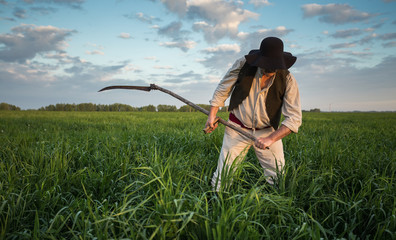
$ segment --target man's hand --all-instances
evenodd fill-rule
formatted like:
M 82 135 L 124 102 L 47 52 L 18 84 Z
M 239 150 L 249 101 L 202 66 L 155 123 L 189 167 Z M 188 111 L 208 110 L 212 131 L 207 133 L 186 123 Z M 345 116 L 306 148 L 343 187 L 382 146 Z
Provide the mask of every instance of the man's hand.
M 262 149 L 269 149 L 270 146 L 275 142 L 285 137 L 291 133 L 291 130 L 284 125 L 281 125 L 277 130 L 272 133 L 267 137 L 263 138 L 257 138 L 257 140 L 255 142 L 255 146 Z
M 269 149 L 269 146 L 273 144 L 274 141 L 273 141 L 271 137 L 267 137 L 263 138 L 257 138 L 257 140 L 255 142 L 255 146 L 261 149 Z
M 207 133 L 210 133 L 216 129 L 218 125 L 218 122 L 216 120 L 216 115 L 218 111 L 219 107 L 217 107 L 211 106 L 211 107 L 206 124 L 205 123 L 205 128 L 209 128 L 208 129 Z
M 205 129 L 208 130 L 205 132 L 209 133 L 213 132 L 218 126 L 218 120 L 217 122 L 215 117 L 215 119 L 210 118 L 209 120 L 209 117 L 205 125 Z

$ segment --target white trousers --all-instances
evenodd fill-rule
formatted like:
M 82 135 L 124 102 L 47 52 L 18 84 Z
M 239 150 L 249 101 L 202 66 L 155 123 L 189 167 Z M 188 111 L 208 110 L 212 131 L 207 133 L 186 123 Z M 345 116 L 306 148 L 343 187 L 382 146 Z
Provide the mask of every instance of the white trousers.
M 220 154 L 217 168 L 213 175 L 212 182 L 213 190 L 220 191 L 221 185 L 221 179 L 226 177 L 226 182 L 222 185 L 227 185 L 231 183 L 231 179 L 227 179 L 233 174 L 231 174 L 239 164 L 245 157 L 251 146 L 253 146 L 257 157 L 261 166 L 264 170 L 264 174 L 268 183 L 272 185 L 276 179 L 278 173 L 281 173 L 285 160 L 284 161 L 283 145 L 281 139 L 271 145 L 269 149 L 261 149 L 254 146 L 254 141 L 244 136 L 238 132 L 226 126 L 224 135 L 222 148 Z M 272 127 L 264 129 L 253 131 L 254 130 L 242 129 L 254 135 L 256 138 L 269 136 L 274 130 Z M 229 123 L 239 127 L 240 126 L 231 121 L 228 121 Z

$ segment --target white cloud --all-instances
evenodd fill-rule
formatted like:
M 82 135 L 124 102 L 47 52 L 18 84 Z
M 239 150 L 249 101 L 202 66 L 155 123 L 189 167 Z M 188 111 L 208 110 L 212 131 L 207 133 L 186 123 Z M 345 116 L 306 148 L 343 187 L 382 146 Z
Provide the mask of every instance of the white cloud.
M 119 37 L 119 38 L 126 39 L 131 39 L 131 35 L 128 33 L 124 33 L 124 32 L 120 34 Z
M 365 57 L 372 56 L 373 54 L 369 52 L 360 52 L 344 50 L 333 50 L 333 53 L 340 54 L 344 54 L 349 56 L 360 57 Z
M 80 9 L 82 4 L 86 1 L 84 0 L 24 0 L 25 3 L 33 4 L 40 3 L 49 3 L 61 5 L 65 5 L 70 7 L 73 8 Z
M 255 7 L 266 6 L 272 5 L 272 3 L 271 3 L 267 0 L 250 0 L 249 3 L 254 5 Z
M 213 47 L 207 48 L 201 51 L 207 55 L 207 58 L 203 59 L 198 61 L 210 70 L 211 68 L 213 72 L 216 72 L 220 74 L 224 74 L 224 73 L 231 64 L 239 57 L 241 50 L 240 46 L 236 44 L 223 44 Z
M 170 37 L 173 39 L 178 39 L 183 33 L 181 32 L 182 24 L 179 20 L 178 22 L 172 22 L 169 24 L 165 26 L 158 29 L 158 34 Z
M 26 10 L 22 9 L 23 8 L 16 7 L 13 12 L 13 15 L 18 18 L 20 19 L 24 19 L 27 18 L 26 14 Z
M 43 82 L 47 83 L 56 81 L 56 77 L 51 73 L 55 68 L 51 66 L 46 64 L 34 63 L 17 63 L 19 62 L 14 63 L 2 62 L 0 60 L 0 75 L 3 83 L 7 81 L 14 82 L 27 82 L 32 83 Z
M 200 74 L 194 72 L 194 71 L 191 70 L 183 73 L 176 72 L 172 72 L 157 74 L 152 74 L 151 76 L 154 78 L 159 76 L 164 82 L 174 84 L 178 84 L 180 87 L 180 84 L 184 83 L 193 82 L 197 80 L 202 80 L 204 77 Z M 184 92 L 187 89 L 183 89 Z
M 354 29 L 340 30 L 335 33 L 330 35 L 334 38 L 349 38 L 355 36 L 361 35 L 364 32 L 361 29 L 357 28 L 352 28 Z
M 361 44 L 365 44 L 370 43 L 379 36 L 375 33 L 371 33 L 373 34 L 370 34 L 366 36 L 359 41 Z
M 239 39 L 245 41 L 253 41 L 255 42 L 260 41 L 266 37 L 273 36 L 279 37 L 280 38 L 284 36 L 293 31 L 295 30 L 291 29 L 288 29 L 284 26 L 279 26 L 273 29 L 267 29 L 263 28 L 259 29 L 255 32 L 248 33 L 244 32 L 239 33 L 238 36 Z M 258 46 L 254 46 L 255 49 Z
M 387 48 L 396 47 L 396 41 L 392 41 L 387 43 L 382 44 L 383 46 L 383 47 Z
M 182 50 L 183 52 L 187 52 L 190 49 L 194 48 L 196 44 L 196 42 L 194 41 L 181 41 L 177 42 L 173 41 L 175 42 L 168 42 L 160 43 L 160 46 L 162 46 L 170 48 L 178 48 Z
M 79 86 L 84 87 L 91 85 L 98 82 L 107 82 L 115 80 L 117 77 L 119 75 L 126 71 L 139 71 L 138 66 L 132 66 L 127 63 L 123 63 L 115 65 L 97 65 L 90 62 L 86 62 L 78 61 L 79 59 L 76 59 L 69 68 L 64 69 L 64 72 L 69 75 L 63 76 L 58 76 L 59 84 L 71 82 Z
M 69 64 L 73 64 L 73 63 L 77 65 L 82 64 L 86 61 L 77 57 L 73 57 L 69 56 L 66 52 L 52 52 L 44 55 L 44 58 L 53 60 L 58 61 L 58 63 L 62 65 Z
M 70 36 L 74 31 L 65 29 L 61 29 L 53 26 L 41 26 L 22 24 L 11 29 L 12 33 L 6 34 L 0 34 L 0 44 L 4 44 L 4 47 L 0 49 L 0 59 L 10 62 L 18 61 L 21 62 L 34 58 L 37 54 L 46 53 L 53 51 L 63 51 L 68 45 L 65 39 Z
M 238 40 L 240 40 L 241 44 L 223 44 L 202 50 L 202 52 L 208 56 L 206 58 L 198 60 L 199 62 L 212 71 L 211 74 L 217 74 L 221 75 L 233 64 L 235 60 L 243 56 L 253 49 L 258 49 L 260 45 L 262 39 L 269 36 L 273 36 L 282 37 L 294 30 L 288 29 L 284 26 L 280 26 L 274 29 L 260 29 L 255 32 L 249 33 L 242 32 L 238 34 Z M 200 22 L 199 24 L 204 26 L 206 23 Z M 297 47 L 299 46 L 293 45 L 290 47 Z M 288 50 L 285 48 L 286 52 Z
M 169 10 L 178 14 L 182 18 L 195 19 L 199 20 L 193 26 L 194 31 L 203 31 L 206 42 L 212 43 L 216 42 L 220 39 L 227 36 L 232 38 L 238 36 L 238 28 L 241 23 L 253 18 L 258 18 L 259 14 L 240 8 L 238 4 L 234 2 L 215 0 L 161 0 Z M 178 3 L 179 7 L 175 8 Z
M 222 45 L 218 45 L 218 46 L 205 49 L 204 52 L 210 53 L 225 52 L 231 51 L 232 52 L 239 53 L 241 50 L 239 45 L 237 44 L 220 44 Z
M 300 45 L 294 44 L 290 44 L 289 47 L 293 49 L 299 49 L 302 47 Z
M 389 33 L 380 35 L 379 38 L 383 40 L 387 40 L 396 39 L 396 32 L 392 33 Z
M 249 33 L 247 32 L 239 32 L 237 36 L 237 38 L 242 39 L 244 39 L 248 37 L 249 35 Z
M 36 12 L 42 15 L 50 15 L 48 14 L 53 13 L 57 12 L 57 9 L 52 7 L 31 7 L 30 10 L 33 10 L 31 11 Z
M 334 49 L 345 48 L 351 48 L 356 47 L 356 43 L 339 43 L 341 44 L 336 44 L 330 45 L 330 48 Z
M 384 58 L 378 64 L 362 68 L 356 68 L 354 60 L 349 58 L 343 58 L 329 57 L 326 51 L 321 52 L 308 53 L 299 57 L 296 63 L 296 68 L 300 68 L 304 70 L 294 74 L 299 84 L 302 101 L 306 109 L 316 108 L 317 107 L 323 110 L 329 110 L 329 104 L 332 104 L 332 110 L 339 111 L 339 110 L 346 111 L 361 110 L 366 111 L 375 110 L 379 111 L 388 110 L 396 110 L 394 103 L 395 103 L 394 93 L 396 89 L 396 81 L 388 76 L 396 75 L 396 68 L 394 67 L 395 57 L 391 56 Z M 352 51 L 352 54 L 359 54 Z
M 129 64 L 125 65 L 122 69 L 123 71 L 128 72 L 132 71 L 135 72 L 139 72 L 141 71 L 140 67 L 137 66 L 132 64 Z
M 97 50 L 92 50 L 94 51 L 86 51 L 86 54 L 91 55 L 103 55 L 105 54 L 101 51 Z
M 131 19 L 135 18 L 141 21 L 142 22 L 149 23 L 147 24 L 152 24 L 154 20 L 155 21 L 159 21 L 159 19 L 153 16 L 148 16 L 141 12 L 139 12 L 134 15 L 133 14 L 127 15 L 123 15 L 127 18 Z
M 173 69 L 173 67 L 171 66 L 161 66 L 157 65 L 152 68 L 159 69 L 163 69 L 161 70 L 165 69 L 166 70 Z
M 149 56 L 147 57 L 146 57 L 143 59 L 155 61 L 157 60 L 157 57 L 153 56 Z
M 289 29 L 284 26 L 279 26 L 274 29 L 260 29 L 255 32 L 250 33 L 246 33 L 242 35 L 239 35 L 239 40 L 241 40 L 242 44 L 241 48 L 243 53 L 244 52 L 248 53 L 247 52 L 252 49 L 258 49 L 262 40 L 266 37 L 273 36 L 281 38 L 281 39 L 288 34 L 293 31 L 295 31 L 293 29 Z
M 302 6 L 303 13 L 305 18 L 309 18 L 319 16 L 319 21 L 328 23 L 337 24 L 343 24 L 353 22 L 359 22 L 367 20 L 376 15 L 377 14 L 372 14 L 354 9 L 350 5 L 346 4 L 331 4 L 323 5 L 312 3 L 314 4 L 306 4 Z
M 284 26 L 279 26 L 274 29 L 262 29 L 258 30 L 258 33 L 266 35 L 274 35 L 283 36 L 292 31 L 293 30 L 288 29 Z
M 171 38 L 171 41 L 162 43 L 160 43 L 160 45 L 165 47 L 172 48 L 178 48 L 185 52 L 195 47 L 196 43 L 195 41 L 188 40 L 188 36 L 190 32 L 185 30 L 182 30 L 182 22 L 180 21 L 174 22 L 172 22 L 167 25 L 163 27 L 159 27 L 158 30 L 158 34 L 164 36 Z
M 187 1 L 185 0 L 161 0 L 168 9 L 172 12 L 176 13 L 180 16 L 184 16 L 187 11 Z
M 101 50 L 102 50 L 105 48 L 101 45 L 99 45 L 95 43 L 88 42 L 88 43 L 84 45 L 95 48 Z

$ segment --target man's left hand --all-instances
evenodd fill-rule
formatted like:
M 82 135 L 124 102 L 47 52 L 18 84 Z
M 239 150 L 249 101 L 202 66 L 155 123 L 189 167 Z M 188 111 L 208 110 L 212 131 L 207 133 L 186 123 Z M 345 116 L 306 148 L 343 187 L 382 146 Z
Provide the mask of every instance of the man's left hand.
M 255 146 L 261 149 L 269 149 L 269 147 L 273 142 L 271 138 L 270 137 L 266 137 L 264 138 L 257 138 L 257 140 L 255 142 Z
M 257 138 L 257 140 L 255 142 L 255 146 L 262 149 L 269 149 L 270 145 L 288 135 L 292 132 L 289 128 L 282 124 L 280 128 L 279 128 L 268 136 L 264 138 Z

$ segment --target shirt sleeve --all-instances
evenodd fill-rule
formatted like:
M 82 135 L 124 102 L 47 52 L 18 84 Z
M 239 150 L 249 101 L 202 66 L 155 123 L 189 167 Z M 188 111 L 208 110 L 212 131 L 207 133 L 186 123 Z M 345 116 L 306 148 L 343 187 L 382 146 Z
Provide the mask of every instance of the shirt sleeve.
M 212 99 L 209 101 L 211 106 L 220 107 L 224 107 L 224 104 L 227 99 L 230 95 L 237 80 L 240 70 L 246 61 L 244 57 L 243 57 L 239 59 L 238 59 L 228 71 L 222 79 L 214 92 Z
M 302 116 L 300 98 L 298 86 L 296 80 L 290 72 L 287 77 L 286 92 L 283 100 L 282 113 L 285 118 L 283 122 L 282 120 L 282 124 L 289 128 L 292 132 L 297 133 L 299 128 L 302 123 Z

